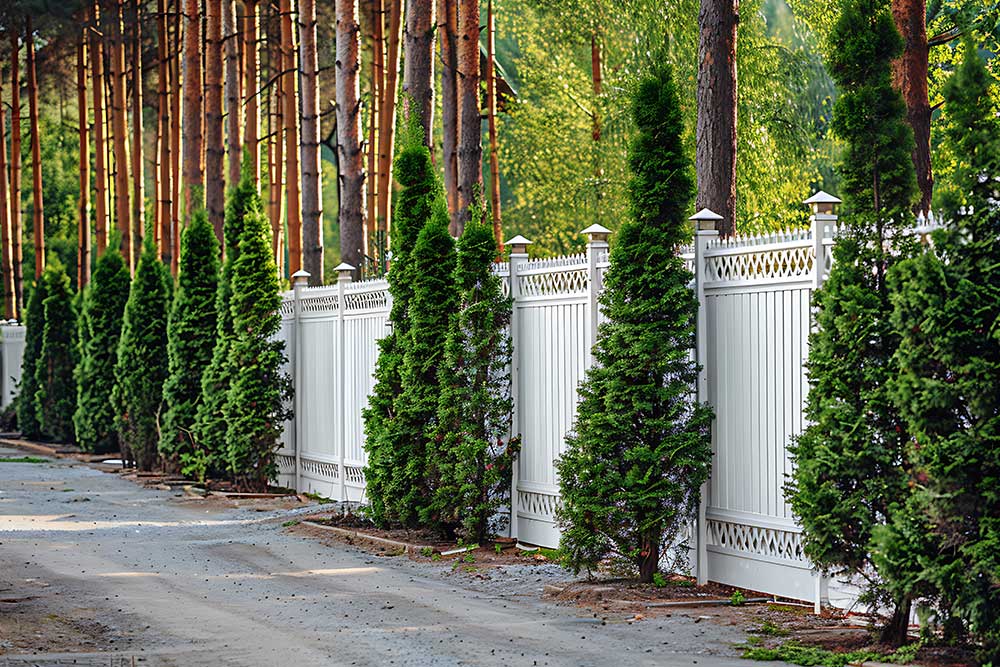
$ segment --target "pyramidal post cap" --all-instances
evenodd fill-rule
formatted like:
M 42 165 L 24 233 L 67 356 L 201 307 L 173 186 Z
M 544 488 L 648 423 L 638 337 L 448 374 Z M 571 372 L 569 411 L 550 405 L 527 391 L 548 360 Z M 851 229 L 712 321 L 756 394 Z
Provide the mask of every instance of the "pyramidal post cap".
M 511 254 L 527 254 L 527 246 L 533 244 L 533 242 L 520 235 L 518 235 L 505 242 L 504 245 L 510 249 Z
M 611 234 L 611 230 L 599 224 L 594 224 L 583 230 L 580 233 L 588 236 L 590 242 L 606 242 Z
M 823 214 L 830 215 L 834 214 L 837 206 L 842 203 L 841 199 L 824 191 L 820 190 L 804 201 L 803 203 L 810 206 L 813 214 Z
M 708 231 L 717 230 L 717 224 L 725 218 L 707 208 L 703 208 L 688 219 L 694 222 L 698 231 Z

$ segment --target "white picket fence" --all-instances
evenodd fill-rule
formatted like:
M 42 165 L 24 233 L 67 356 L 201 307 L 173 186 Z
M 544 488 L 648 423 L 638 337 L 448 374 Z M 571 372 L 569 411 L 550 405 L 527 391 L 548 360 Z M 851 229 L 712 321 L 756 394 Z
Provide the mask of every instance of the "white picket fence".
M 25 328 L 20 325 L 10 323 L 0 325 L 0 408 L 8 406 L 16 396 L 21 378 L 21 367 L 25 344 Z
M 713 229 L 696 230 L 693 245 L 683 254 L 693 272 L 699 301 L 698 346 L 694 353 L 702 367 L 697 394 L 713 406 L 713 473 L 703 492 L 703 504 L 690 559 L 699 579 L 717 581 L 794 599 L 817 600 L 826 595 L 826 582 L 815 574 L 802 549 L 800 532 L 782 492 L 791 470 L 787 447 L 804 426 L 802 409 L 808 388 L 804 369 L 811 323 L 810 298 L 829 270 L 837 217 L 829 213 L 814 213 L 811 228 L 770 235 L 720 240 Z M 607 230 L 597 226 L 587 229 L 589 240 L 585 254 L 542 260 L 528 259 L 526 244 L 512 243 L 510 262 L 496 267 L 513 299 L 512 337 L 513 345 L 514 432 L 522 435 L 522 449 L 515 472 L 511 534 L 523 542 L 552 547 L 558 545 L 559 533 L 554 514 L 560 500 L 555 465 L 575 417 L 578 385 L 592 361 L 590 353 L 601 317 L 597 301 L 608 264 Z M 385 332 L 391 302 L 385 280 L 352 283 L 346 270 L 335 287 L 297 288 L 284 296 L 282 337 L 288 343 L 296 390 L 295 421 L 288 426 L 280 455 L 282 484 L 337 499 L 364 500 L 363 410 L 372 387 L 378 339 Z

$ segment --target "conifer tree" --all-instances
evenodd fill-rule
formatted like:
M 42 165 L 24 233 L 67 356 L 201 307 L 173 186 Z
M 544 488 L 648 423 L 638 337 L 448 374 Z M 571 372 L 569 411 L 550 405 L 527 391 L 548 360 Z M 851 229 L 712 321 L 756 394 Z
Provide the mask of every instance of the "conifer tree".
M 711 470 L 710 409 L 690 396 L 698 370 L 689 353 L 695 344 L 697 300 L 689 286 L 691 276 L 677 250 L 692 237 L 687 215 L 695 192 L 691 163 L 683 144 L 683 118 L 669 67 L 660 65 L 639 83 L 631 105 L 638 131 L 629 148 L 630 180 L 628 186 L 630 216 L 622 225 L 613 244 L 601 303 L 608 321 L 601 325 L 594 349 L 595 363 L 580 386 L 581 400 L 574 429 L 566 438 L 566 451 L 557 463 L 563 506 L 556 512 L 563 530 L 561 544 L 573 569 L 591 568 L 608 557 L 634 568 L 642 582 L 652 582 L 666 547 L 673 545 L 698 508 L 700 485 L 707 480 Z
M 36 376 L 36 368 L 42 349 L 45 324 L 44 302 L 47 296 L 47 288 L 45 280 L 36 280 L 35 284 L 28 302 L 27 311 L 25 315 L 26 337 L 25 348 L 22 360 L 21 379 L 19 391 L 17 411 L 18 426 L 22 434 L 29 439 L 36 439 L 42 436 L 41 425 L 37 417 L 35 406 L 35 398 L 38 388 Z
M 1000 126 L 990 96 L 991 81 L 974 44 L 966 42 L 964 61 L 945 86 L 945 111 L 951 118 L 949 139 L 961 160 L 954 189 L 961 196 L 950 226 L 935 233 L 932 245 L 922 254 L 895 267 L 890 276 L 894 307 L 893 322 L 902 339 L 896 354 L 900 372 L 891 382 L 892 395 L 904 418 L 912 438 L 910 486 L 915 490 L 903 512 L 897 512 L 891 525 L 877 532 L 876 562 L 897 596 L 940 598 L 943 616 L 964 620 L 983 645 L 982 662 L 1000 662 L 1000 474 L 1000 394 L 995 387 L 1000 370 L 1000 338 L 995 327 L 1000 318 L 1000 212 L 996 193 L 1000 186 Z M 946 629 L 961 627 L 954 621 Z
M 283 341 L 273 338 L 281 326 L 279 285 L 276 266 L 271 247 L 271 230 L 269 222 L 259 207 L 251 207 L 244 216 L 239 244 L 239 255 L 232 267 L 230 308 L 233 332 L 229 353 L 234 372 L 224 408 L 224 417 L 228 426 L 226 437 L 228 466 L 239 488 L 255 491 L 266 491 L 268 483 L 277 476 L 276 456 L 284 423 L 291 416 L 286 406 L 292 391 L 291 378 L 281 370 L 286 360 Z
M 183 232 L 177 290 L 174 296 L 168 326 L 168 348 L 169 373 L 163 389 L 164 413 L 161 425 L 159 447 L 160 454 L 172 468 L 179 463 L 198 466 L 200 459 L 193 444 L 192 433 L 201 396 L 202 374 L 211 362 L 216 341 L 216 327 L 217 319 L 216 302 L 219 286 L 219 244 L 205 211 L 201 209 L 194 214 L 191 225 Z
M 112 394 L 112 401 L 116 412 L 124 459 L 133 459 L 139 470 L 151 471 L 158 461 L 159 424 L 164 384 L 168 370 L 167 343 L 167 324 L 171 285 L 171 279 L 167 268 L 158 257 L 150 234 L 144 245 L 126 305 L 115 370 L 116 381 Z
M 128 299 L 131 277 L 116 243 L 112 242 L 97 261 L 91 282 L 85 291 L 80 319 L 80 361 L 77 367 L 77 396 L 74 422 L 78 443 L 86 451 L 102 453 L 113 451 L 118 447 L 117 426 L 111 399 L 112 389 L 115 383 L 115 368 L 125 306 Z
M 834 263 L 824 286 L 815 294 L 816 326 L 809 340 L 808 376 L 810 385 L 805 411 L 810 424 L 790 449 L 796 468 L 786 494 L 802 525 L 804 550 L 815 565 L 830 572 L 847 572 L 867 588 L 864 599 L 874 605 L 894 605 L 896 613 L 883 631 L 884 642 L 904 642 L 910 607 L 909 598 L 887 598 L 882 579 L 873 571 L 871 545 L 873 528 L 885 523 L 907 494 L 905 471 L 905 427 L 888 393 L 888 381 L 897 370 L 892 358 L 899 341 L 888 318 L 891 308 L 885 276 L 892 266 L 915 251 L 912 237 L 906 233 L 916 189 L 912 158 L 913 136 L 905 121 L 905 105 L 891 83 L 891 61 L 902 53 L 903 44 L 885 0 L 846 0 L 831 36 L 830 72 L 842 92 L 834 107 L 833 129 L 846 144 L 842 168 L 845 203 L 850 210 L 833 251 Z
M 431 217 L 434 200 L 444 195 L 432 163 L 430 153 L 424 144 L 418 114 L 412 114 L 400 136 L 401 149 L 395 160 L 394 175 L 401 188 L 393 215 L 392 265 L 387 277 L 392 300 L 390 316 L 391 331 L 378 342 L 379 350 L 375 373 L 376 383 L 364 414 L 365 444 L 368 460 L 365 472 L 366 489 L 373 518 L 383 525 L 390 519 L 385 501 L 390 502 L 396 486 L 395 478 L 406 464 L 401 443 L 396 440 L 393 420 L 397 413 L 396 403 L 403 390 L 402 373 L 404 352 L 410 339 L 410 307 L 413 297 L 413 250 L 420 231 Z
M 428 460 L 434 495 L 431 511 L 435 521 L 450 529 L 460 527 L 467 543 L 481 543 L 491 535 L 491 523 L 499 508 L 509 497 L 512 467 L 520 443 L 519 438 L 511 438 L 512 400 L 510 370 L 512 346 L 509 330 L 511 318 L 511 299 L 503 295 L 501 278 L 492 271 L 497 249 L 492 227 L 485 222 L 481 201 L 477 195 L 470 207 L 470 217 L 458 242 L 455 281 L 459 296 L 459 311 L 451 317 L 441 369 L 437 432 L 428 447 Z
M 45 320 L 41 353 L 35 367 L 36 382 L 35 405 L 36 416 L 44 436 L 60 442 L 72 443 L 74 439 L 73 415 L 76 401 L 76 387 L 74 373 L 77 361 L 76 336 L 76 316 L 73 303 L 74 297 L 69 278 L 62 263 L 54 258 L 47 263 L 42 279 L 46 286 L 46 296 L 43 303 Z

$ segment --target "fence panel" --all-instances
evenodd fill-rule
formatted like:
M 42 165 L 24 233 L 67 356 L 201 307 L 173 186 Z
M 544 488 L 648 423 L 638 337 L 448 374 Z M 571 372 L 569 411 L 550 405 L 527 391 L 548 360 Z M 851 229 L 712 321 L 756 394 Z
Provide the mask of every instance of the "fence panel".
M 25 328 L 20 325 L 2 325 L 0 329 L 0 360 L 2 376 L 0 380 L 0 408 L 8 406 L 16 396 L 21 378 L 21 368 L 25 345 Z

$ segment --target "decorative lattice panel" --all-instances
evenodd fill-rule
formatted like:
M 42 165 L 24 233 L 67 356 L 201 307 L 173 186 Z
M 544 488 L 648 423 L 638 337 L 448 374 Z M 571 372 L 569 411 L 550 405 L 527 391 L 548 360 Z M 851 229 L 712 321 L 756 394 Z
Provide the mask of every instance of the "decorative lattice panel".
M 526 491 L 522 490 L 518 490 L 518 511 L 522 513 L 545 517 L 555 521 L 555 513 L 556 509 L 559 505 L 559 497 L 555 495 Z
M 280 314 L 283 319 L 292 319 L 294 316 L 294 312 L 295 308 L 294 304 L 294 300 L 290 298 L 285 298 L 287 299 L 283 300 L 280 308 Z
M 338 464 L 329 462 L 319 461 L 303 458 L 301 461 L 301 470 L 303 474 L 307 474 L 324 479 L 333 480 L 339 479 L 338 470 Z
M 347 311 L 351 311 L 370 310 L 382 308 L 387 308 L 389 303 L 389 294 L 386 288 L 375 291 L 347 292 L 344 296 L 345 306 Z
M 708 532 L 709 544 L 715 546 L 739 552 L 751 553 L 769 557 L 795 561 L 806 561 L 802 546 L 801 534 L 790 531 L 711 519 L 708 522 Z
M 295 471 L 295 456 L 279 454 L 276 457 L 276 463 L 278 467 L 279 474 L 284 475 L 294 475 Z
M 559 270 L 540 273 L 518 274 L 518 278 L 521 294 L 527 297 L 586 293 L 588 286 L 588 271 L 586 266 L 575 270 Z
M 711 281 L 728 282 L 794 278 L 810 275 L 813 264 L 812 249 L 811 245 L 767 249 L 747 248 L 747 252 L 718 254 L 706 254 L 707 279 Z
M 582 265 L 588 262 L 586 254 L 571 255 L 549 258 L 529 260 L 518 263 L 518 272 L 539 270 Z
M 345 465 L 346 478 L 346 482 L 357 485 L 364 485 L 366 481 L 364 473 L 364 468 L 360 466 Z
M 301 309 L 303 313 L 325 312 L 336 311 L 338 307 L 338 298 L 336 294 L 327 294 L 320 296 L 313 297 L 306 294 L 301 303 Z

